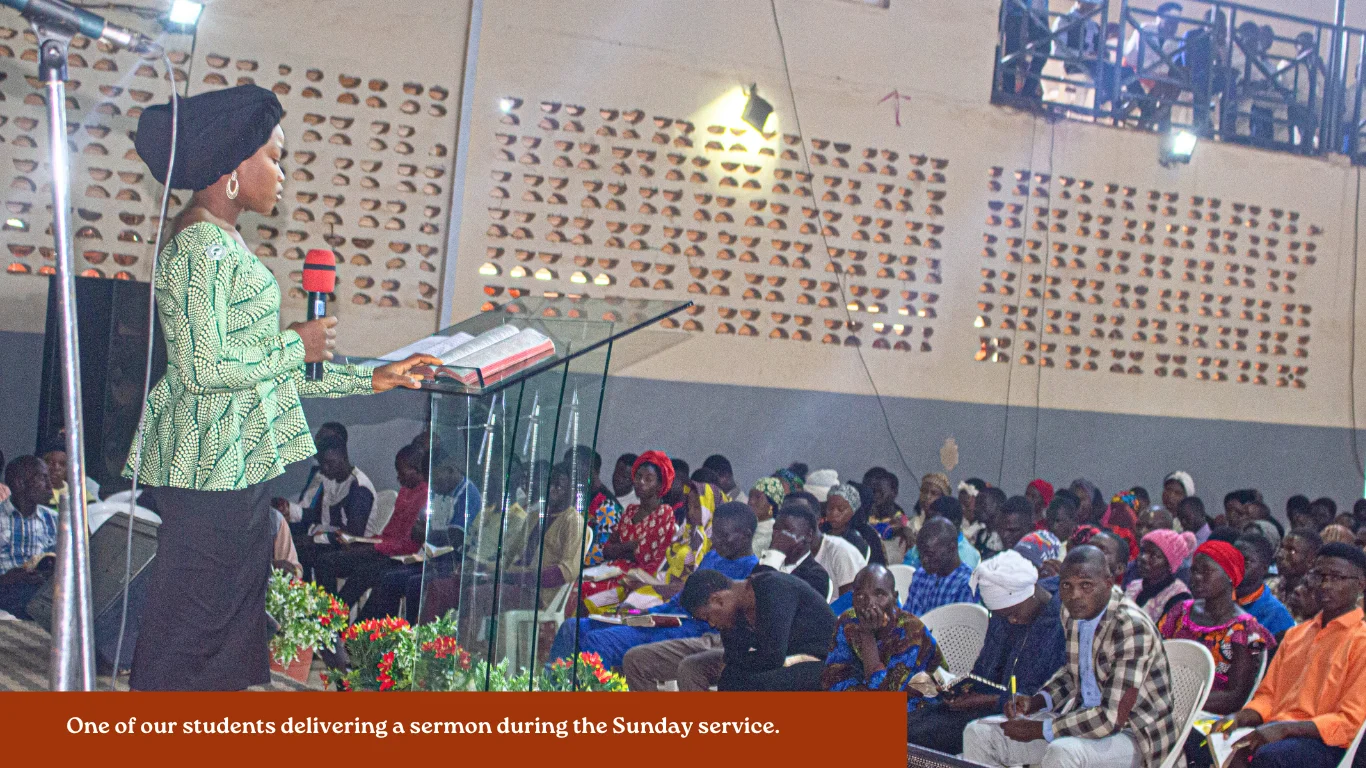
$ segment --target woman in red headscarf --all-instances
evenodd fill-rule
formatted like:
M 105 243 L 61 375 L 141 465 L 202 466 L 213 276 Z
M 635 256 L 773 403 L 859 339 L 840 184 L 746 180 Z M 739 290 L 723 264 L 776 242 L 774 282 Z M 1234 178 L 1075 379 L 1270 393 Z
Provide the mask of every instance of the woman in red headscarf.
M 671 460 L 662 451 L 648 451 L 638 457 L 632 468 L 632 483 L 638 502 L 627 507 L 603 549 L 606 564 L 620 568 L 622 575 L 600 581 L 584 583 L 582 587 L 584 601 L 590 611 L 600 612 L 616 606 L 619 596 L 617 587 L 626 572 L 636 568 L 653 576 L 664 562 L 676 528 L 675 507 L 663 502 L 663 497 L 672 486 L 675 474 Z
M 1252 693 L 1263 654 L 1269 653 L 1276 644 L 1275 637 L 1235 601 L 1235 590 L 1245 573 L 1245 561 L 1240 551 L 1226 542 L 1210 540 L 1195 550 L 1191 567 L 1190 590 L 1194 597 L 1169 609 L 1158 623 L 1159 632 L 1167 639 L 1184 639 L 1199 642 L 1209 650 L 1215 661 L 1215 682 L 1203 709 L 1218 715 L 1230 714 L 1241 709 Z M 1204 736 L 1193 732 L 1186 746 L 1187 761 L 1194 767 L 1211 766 L 1210 754 L 1202 745 Z

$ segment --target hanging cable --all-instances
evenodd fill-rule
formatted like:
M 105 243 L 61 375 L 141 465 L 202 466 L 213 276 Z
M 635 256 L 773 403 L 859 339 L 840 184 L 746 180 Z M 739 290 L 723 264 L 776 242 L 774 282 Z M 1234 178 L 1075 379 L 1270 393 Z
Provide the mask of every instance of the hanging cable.
M 843 273 L 833 259 L 825 231 L 825 224 L 815 191 L 814 175 L 806 145 L 805 135 L 801 123 L 790 66 L 776 7 L 776 0 L 770 0 L 770 8 L 780 51 L 786 87 L 793 110 L 793 118 L 804 168 L 811 185 L 811 206 L 815 214 L 818 231 L 827 260 L 837 277 L 836 283 L 845 312 L 847 327 L 855 323 L 845 290 Z M 879 407 L 889 437 L 895 449 L 902 466 L 918 484 L 919 477 L 909 464 L 894 431 L 884 400 L 865 357 L 861 343 L 854 348 Z

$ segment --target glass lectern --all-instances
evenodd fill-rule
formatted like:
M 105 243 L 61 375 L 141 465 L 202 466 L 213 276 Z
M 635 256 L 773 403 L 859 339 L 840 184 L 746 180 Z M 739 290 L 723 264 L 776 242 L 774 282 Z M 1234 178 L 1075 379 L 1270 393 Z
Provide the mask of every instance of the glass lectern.
M 521 670 L 535 670 L 546 661 L 555 628 L 575 611 L 577 574 L 569 583 L 548 585 L 542 579 L 546 533 L 558 514 L 573 514 L 585 520 L 591 499 L 588 463 L 567 460 L 576 445 L 595 450 L 606 377 L 612 365 L 632 365 L 685 340 L 687 334 L 657 324 L 693 305 L 689 302 L 561 297 L 520 301 L 477 315 L 437 333 L 436 337 L 478 337 L 504 325 L 540 333 L 554 344 L 516 362 L 464 367 L 458 357 L 422 388 L 430 392 L 430 465 L 426 541 L 421 562 L 408 565 L 408 600 L 418 599 L 421 622 L 456 611 L 459 643 L 483 668 L 503 664 L 504 678 Z M 561 476 L 552 504 L 552 467 L 568 468 L 568 485 Z M 385 360 L 350 360 L 376 366 Z

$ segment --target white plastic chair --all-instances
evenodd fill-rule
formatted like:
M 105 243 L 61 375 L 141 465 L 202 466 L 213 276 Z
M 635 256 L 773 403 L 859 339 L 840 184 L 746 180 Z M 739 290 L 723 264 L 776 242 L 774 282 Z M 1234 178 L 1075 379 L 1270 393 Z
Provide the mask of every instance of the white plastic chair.
M 827 596 L 827 605 L 832 603 L 839 597 L 838 591 L 832 579 L 828 581 Z
M 1173 705 L 1173 716 L 1181 726 L 1179 737 L 1174 743 L 1171 751 L 1160 764 L 1159 768 L 1173 768 L 1183 755 L 1184 746 L 1195 721 L 1213 686 L 1215 677 L 1215 663 L 1209 651 L 1200 643 L 1188 640 L 1165 640 L 1163 644 L 1171 674 L 1171 698 Z
M 377 492 L 372 513 L 366 525 L 366 536 L 379 536 L 393 514 L 398 494 L 397 490 L 387 489 Z
M 501 616 L 499 630 L 504 651 L 509 662 L 509 669 L 517 670 L 535 663 L 534 659 L 526 661 L 522 660 L 524 641 L 528 654 L 530 650 L 531 632 L 539 623 L 553 623 L 556 629 L 547 636 L 543 632 L 537 644 L 547 648 L 565 619 L 566 608 L 573 589 L 573 584 L 565 584 L 559 588 L 545 609 L 537 611 L 526 609 L 506 611 Z
M 955 603 L 942 606 L 930 611 L 920 618 L 935 640 L 949 666 L 949 671 L 959 677 L 966 676 L 973 668 L 984 644 L 990 615 L 983 606 L 973 603 Z
M 899 604 L 904 602 L 908 594 L 908 590 L 913 580 L 915 569 L 910 566 L 902 564 L 888 565 L 889 572 L 893 575 L 897 594 L 897 600 Z
M 1346 752 L 1342 760 L 1339 764 L 1338 768 L 1352 768 L 1355 757 L 1363 741 L 1363 736 L 1366 735 L 1366 722 L 1363 726 Z
M 1260 668 L 1250 692 L 1246 703 L 1251 701 L 1264 678 L 1267 672 L 1270 658 L 1270 652 L 1266 649 L 1262 649 L 1261 656 Z

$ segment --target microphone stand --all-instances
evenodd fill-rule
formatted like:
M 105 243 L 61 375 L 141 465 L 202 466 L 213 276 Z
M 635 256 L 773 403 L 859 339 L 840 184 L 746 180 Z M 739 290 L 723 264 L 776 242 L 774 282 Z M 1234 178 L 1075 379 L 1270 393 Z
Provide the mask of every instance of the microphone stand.
M 52 228 L 56 258 L 57 301 L 60 319 L 60 346 L 65 424 L 65 447 L 68 458 L 66 495 L 60 499 L 56 551 L 49 678 L 51 690 L 94 690 L 95 672 L 88 524 L 85 498 L 85 466 L 80 365 L 75 298 L 75 270 L 70 215 L 70 155 L 67 134 L 66 83 L 68 77 L 67 58 L 72 32 L 34 22 L 33 28 L 39 40 L 39 75 L 46 92 L 52 179 Z

